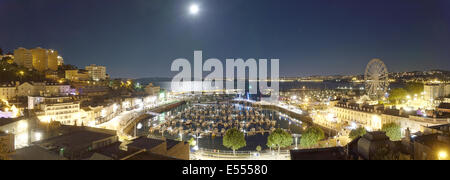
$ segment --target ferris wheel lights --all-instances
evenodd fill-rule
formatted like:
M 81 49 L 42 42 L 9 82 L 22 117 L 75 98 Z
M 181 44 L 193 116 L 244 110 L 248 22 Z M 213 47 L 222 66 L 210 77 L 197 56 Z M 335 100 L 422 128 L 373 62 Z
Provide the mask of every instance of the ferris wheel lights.
M 389 87 L 389 82 L 388 71 L 386 65 L 379 59 L 373 59 L 368 63 L 364 76 L 365 84 L 365 88 L 367 92 L 368 95 L 373 96 L 381 96 L 385 93 L 386 93 Z

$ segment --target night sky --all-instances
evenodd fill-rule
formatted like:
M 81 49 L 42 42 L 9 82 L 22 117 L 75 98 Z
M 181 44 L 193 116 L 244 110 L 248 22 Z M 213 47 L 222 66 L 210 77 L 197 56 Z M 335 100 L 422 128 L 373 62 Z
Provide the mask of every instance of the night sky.
M 355 0 L 290 0 L 0 0 L 0 48 L 10 51 L 18 47 L 33 48 L 38 46 L 58 50 L 67 63 L 76 65 L 81 68 L 90 64 L 106 65 L 109 74 L 113 77 L 170 77 L 176 73 L 170 73 L 171 62 L 178 57 L 193 60 L 193 50 L 203 50 L 204 59 L 209 58 L 276 58 L 280 59 L 280 76 L 326 75 L 363 73 L 366 64 L 373 58 L 380 58 L 387 64 L 389 71 L 405 71 L 439 69 L 450 70 L 450 0 L 379 0 L 375 1 Z M 196 15 L 189 14 L 188 8 L 191 3 L 198 3 L 201 11 Z

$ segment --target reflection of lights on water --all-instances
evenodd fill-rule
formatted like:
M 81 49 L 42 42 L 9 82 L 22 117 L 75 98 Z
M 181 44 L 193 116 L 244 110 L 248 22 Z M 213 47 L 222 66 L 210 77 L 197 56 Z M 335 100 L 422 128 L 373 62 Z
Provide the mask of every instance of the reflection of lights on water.
M 15 144 L 15 148 L 20 148 L 24 147 L 28 145 L 28 133 L 24 132 L 26 133 L 21 133 L 16 135 Z

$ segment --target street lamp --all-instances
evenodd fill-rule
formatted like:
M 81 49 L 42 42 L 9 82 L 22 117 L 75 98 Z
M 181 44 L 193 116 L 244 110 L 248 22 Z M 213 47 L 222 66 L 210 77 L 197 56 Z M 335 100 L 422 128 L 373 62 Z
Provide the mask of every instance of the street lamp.
M 438 159 L 441 160 L 446 160 L 448 156 L 447 152 L 445 151 L 440 151 L 438 154 Z

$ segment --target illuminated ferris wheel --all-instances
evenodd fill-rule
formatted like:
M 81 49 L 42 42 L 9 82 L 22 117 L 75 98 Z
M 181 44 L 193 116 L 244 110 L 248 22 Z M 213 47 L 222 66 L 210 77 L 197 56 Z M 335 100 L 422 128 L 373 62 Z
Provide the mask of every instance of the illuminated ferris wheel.
M 369 96 L 375 96 L 380 97 L 384 95 L 387 91 L 389 86 L 388 75 L 388 70 L 384 62 L 379 59 L 372 59 L 368 64 L 365 71 L 365 85 L 366 91 Z

